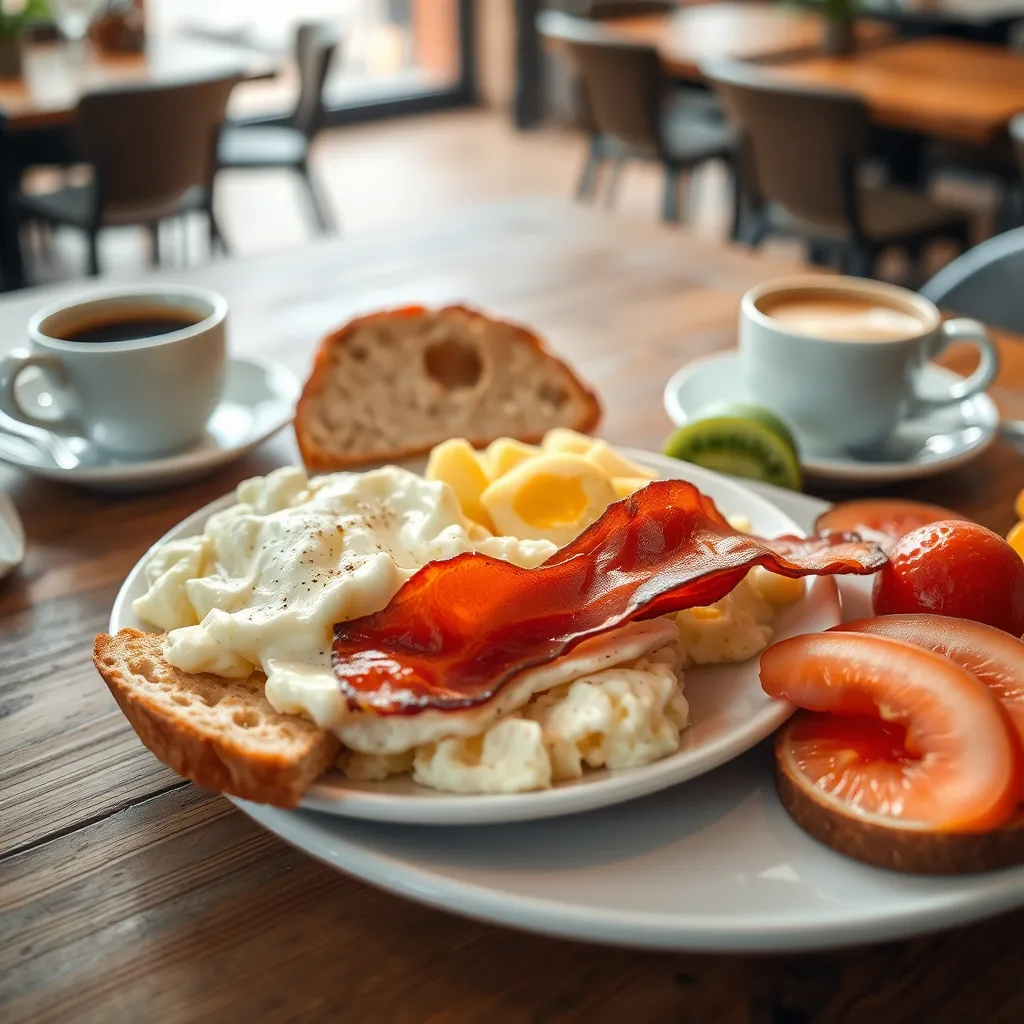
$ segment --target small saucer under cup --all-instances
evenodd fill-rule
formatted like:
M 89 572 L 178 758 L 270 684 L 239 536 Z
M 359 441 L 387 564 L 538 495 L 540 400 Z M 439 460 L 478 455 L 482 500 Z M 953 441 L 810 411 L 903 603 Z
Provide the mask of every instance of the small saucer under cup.
M 891 483 L 936 475 L 975 460 L 995 440 L 999 425 L 999 412 L 989 396 L 981 392 L 954 404 L 899 423 L 890 436 L 878 446 L 858 452 L 825 447 L 817 440 L 796 431 L 801 465 L 809 476 L 834 484 L 850 486 Z M 705 409 L 719 402 L 751 402 L 771 407 L 770 400 L 750 394 L 740 370 L 738 351 L 732 350 L 694 360 L 679 370 L 669 381 L 664 392 L 664 405 L 673 424 L 682 425 L 700 416 Z M 922 369 L 921 386 L 942 392 L 963 378 L 939 366 L 929 365 Z

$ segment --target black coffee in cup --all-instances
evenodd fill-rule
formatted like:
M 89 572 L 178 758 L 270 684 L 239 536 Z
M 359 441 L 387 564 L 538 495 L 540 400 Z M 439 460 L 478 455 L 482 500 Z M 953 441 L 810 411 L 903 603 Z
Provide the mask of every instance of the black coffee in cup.
M 175 332 L 196 325 L 200 320 L 184 310 L 141 307 L 137 309 L 126 308 L 78 321 L 70 321 L 52 335 L 62 341 L 88 343 L 106 343 L 142 340 Z

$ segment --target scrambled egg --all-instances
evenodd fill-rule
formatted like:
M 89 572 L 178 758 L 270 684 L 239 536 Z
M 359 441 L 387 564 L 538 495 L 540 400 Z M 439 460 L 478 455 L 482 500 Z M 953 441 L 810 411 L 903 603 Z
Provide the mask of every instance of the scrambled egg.
M 433 450 L 425 479 L 396 467 L 310 478 L 299 468 L 286 468 L 239 485 L 236 504 L 210 517 L 203 535 L 157 546 L 145 566 L 147 592 L 133 605 L 138 616 L 167 632 L 166 660 L 184 670 L 240 678 L 259 668 L 267 674 L 266 696 L 278 711 L 306 716 L 339 736 L 345 748 L 337 764 L 351 778 L 373 781 L 404 772 L 425 786 L 461 793 L 504 793 L 543 788 L 598 768 L 618 769 L 646 764 L 676 752 L 688 715 L 682 674 L 689 665 L 746 660 L 771 642 L 773 609 L 799 598 L 804 585 L 755 568 L 731 594 L 713 606 L 637 623 L 586 642 L 558 661 L 521 673 L 488 704 L 455 712 L 426 711 L 414 716 L 380 716 L 348 709 L 329 665 L 333 624 L 383 609 L 408 577 L 429 561 L 475 550 L 527 567 L 537 566 L 599 517 L 608 505 L 647 484 L 653 475 L 625 459 L 605 443 L 568 430 L 553 430 L 538 447 L 503 438 L 478 453 L 464 440 L 447 441 Z
M 202 536 L 165 545 L 155 552 L 146 566 L 148 592 L 134 604 L 135 614 L 169 632 L 165 655 L 169 663 L 183 670 L 243 678 L 259 666 L 268 676 L 267 697 L 277 708 L 296 706 L 322 725 L 328 725 L 341 704 L 330 663 L 333 624 L 383 609 L 410 575 L 429 561 L 476 550 L 528 567 L 537 565 L 556 550 L 549 542 L 493 536 L 464 517 L 452 489 L 393 466 L 370 472 L 332 474 L 310 480 L 300 468 L 287 468 L 242 483 L 237 490 L 238 503 L 210 517 Z
M 680 732 L 687 725 L 688 707 L 682 692 L 682 651 L 668 623 L 655 619 L 653 636 L 665 644 L 647 655 L 607 669 L 600 666 L 615 653 L 604 654 L 593 645 L 563 660 L 574 679 L 551 687 L 551 678 L 526 705 L 478 733 L 443 738 L 399 755 L 344 752 L 338 763 L 348 777 L 374 782 L 412 770 L 414 780 L 432 788 L 460 793 L 507 793 L 545 788 L 554 783 L 581 777 L 584 767 L 613 769 L 639 766 L 662 758 L 678 749 Z M 620 643 L 619 656 L 628 653 Z

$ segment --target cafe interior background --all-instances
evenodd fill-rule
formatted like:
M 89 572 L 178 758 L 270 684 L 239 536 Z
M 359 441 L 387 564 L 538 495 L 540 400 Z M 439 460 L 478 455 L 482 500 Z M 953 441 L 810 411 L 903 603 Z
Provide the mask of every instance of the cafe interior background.
M 695 238 L 719 251 L 765 254 L 765 279 L 807 265 L 920 289 L 962 255 L 1005 235 L 1008 270 L 956 310 L 1001 329 L 1024 333 L 1024 301 L 1019 288 L 1024 220 L 1024 0 L 608 0 L 0 0 L 0 302 L 18 303 L 18 315 L 51 299 L 51 285 L 129 282 L 157 267 L 201 283 L 203 273 L 251 256 L 312 252 L 312 246 L 363 244 L 382 237 L 398 248 L 423 225 L 468 224 L 498 203 L 539 200 Z M 235 77 L 214 149 L 204 158 L 208 184 L 161 212 L 98 208 L 95 169 L 82 156 L 77 103 L 92 92 L 137 90 L 141 104 L 156 86 L 217 78 Z M 707 969 L 704 960 L 662 976 L 663 988 L 693 993 L 703 1021 L 869 1019 L 813 1015 L 830 1001 L 831 967 L 804 960 L 773 982 L 775 967 Z M 139 552 L 157 538 L 159 491 L 134 506 L 82 491 L 82 516 L 134 516 Z M 49 590 L 7 581 L 11 651 L 32 618 L 32 601 L 48 601 Z M 43 978 L 11 991 L 26 1019 L 50 1019 Z M 747 144 L 801 187 L 756 189 Z M 512 944 L 524 964 L 568 963 L 550 946 L 531 948 L 512 932 L 480 941 Z M 782 108 L 729 102 L 748 72 L 755 87 L 777 92 Z M 83 547 L 43 529 L 43 543 L 103 566 L 86 525 Z M 819 220 L 801 204 L 808 166 L 831 199 Z M 146 140 L 121 138 L 115 155 L 129 178 Z M 800 104 L 802 92 L 841 102 L 824 123 Z M 1001 462 L 1003 492 L 1024 487 L 1020 456 Z M 751 1016 L 733 1015 L 728 988 L 751 985 Z M 499 999 L 492 1017 L 476 1017 L 469 1003 L 436 1020 L 505 1019 Z M 607 410 L 613 426 L 650 414 L 639 406 Z M 1003 534 L 1017 518 L 1008 499 L 991 515 Z M 605 983 L 575 958 L 565 970 L 581 972 L 580 989 Z M 545 213 L 523 213 L 524 231 L 543 235 Z M 636 1020 L 670 1019 L 668 995 Z M 603 46 L 612 59 L 587 65 L 582 44 Z M 28 852 L 49 841 L 52 831 L 26 828 Z M 96 1019 L 117 1019 L 117 1004 L 95 1003 Z M 1019 1019 L 1009 986 L 999 1019 Z M 311 337 L 294 368 L 310 364 L 317 339 Z M 47 571 L 59 598 L 61 569 L 46 560 Z M 621 963 L 609 951 L 604 974 L 615 977 Z M 849 215 L 853 193 L 862 200 L 862 220 Z M 0 946 L 20 947 L 13 932 L 0 935 Z M 408 994 L 406 1020 L 416 1019 L 416 997 Z M 770 1012 L 758 1002 L 762 989 L 772 991 Z M 6 910 L 16 914 L 21 895 L 13 890 Z M 1007 949 L 1020 949 L 1019 918 Z M 198 507 L 220 492 L 205 485 Z M 1023 445 L 1023 428 L 1002 441 Z M 153 117 L 146 131 L 167 130 Z M 880 975 L 885 953 L 870 962 Z M 653 292 L 650 327 L 660 298 Z
M 583 0 L 513 4 L 510 0 L 254 0 L 132 0 L 52 0 L 52 24 L 43 0 L 33 0 L 27 22 L 8 13 L 0 28 L 7 50 L 20 44 L 29 91 L 56 95 L 74 87 L 73 59 L 104 64 L 101 46 L 143 46 L 131 33 L 104 26 L 116 19 L 143 20 L 150 50 L 164 47 L 167 75 L 183 80 L 192 69 L 235 68 L 246 78 L 233 90 L 226 117 L 233 123 L 282 126 L 291 122 L 300 81 L 293 40 L 298 23 L 322 20 L 336 31 L 308 158 L 325 223 L 294 173 L 259 163 L 293 159 L 291 154 L 245 154 L 245 168 L 227 166 L 215 172 L 214 207 L 234 255 L 300 244 L 321 229 L 350 236 L 421 220 L 442 211 L 522 195 L 576 196 L 581 192 L 591 132 L 580 75 L 558 41 L 544 35 L 547 12 L 556 11 L 608 23 L 611 38 L 672 46 L 656 19 L 674 3 Z M 975 243 L 1020 221 L 1018 170 L 1008 134 L 972 145 L 879 127 L 866 174 L 897 182 L 965 214 Z M 87 268 L 86 239 L 71 227 L 39 224 L 19 209 L 19 194 L 44 195 L 89 178 L 89 166 L 76 163 L 71 129 L 21 124 L 9 114 L 4 120 L 3 153 L 13 176 L 7 216 L 28 219 L 17 238 L 27 284 L 79 277 Z M 905 39 L 956 38 L 1011 49 L 1021 40 L 1018 5 L 1011 0 L 867 0 L 848 6 L 872 17 L 881 34 Z M 664 174 L 655 153 L 634 154 L 603 164 L 587 202 L 655 219 L 663 212 Z M 726 242 L 732 226 L 733 177 L 725 159 L 697 157 L 678 215 L 692 231 Z M 147 231 L 135 226 L 102 230 L 98 258 L 107 273 L 139 271 L 153 255 Z M 185 215 L 161 226 L 161 257 L 174 266 L 208 258 L 201 215 Z M 676 31 L 697 33 L 700 57 L 729 52 L 729 5 L 698 0 L 680 5 L 705 17 Z M 903 282 L 921 281 L 956 252 L 939 237 L 930 239 L 923 266 L 907 266 L 906 252 L 884 252 L 871 274 Z M 909 87 L 926 91 L 951 74 L 978 75 L 975 64 L 946 69 L 941 56 L 917 66 Z M 51 40 L 91 15 L 95 21 L 84 54 L 64 52 Z M 695 67 L 676 83 L 673 99 L 701 97 L 714 109 L 714 92 Z M 753 25 L 750 53 L 809 44 L 809 36 L 779 43 L 767 26 Z M 783 233 L 766 238 L 764 246 L 800 255 L 807 244 Z M 86 71 L 83 78 L 107 84 L 126 73 Z M 12 77 L 0 89 L 17 106 L 20 83 Z M 793 19 L 801 4 L 763 4 Z M 9 0 L 3 10 L 21 11 L 22 0 Z M 614 28 L 622 18 L 633 22 L 625 33 Z

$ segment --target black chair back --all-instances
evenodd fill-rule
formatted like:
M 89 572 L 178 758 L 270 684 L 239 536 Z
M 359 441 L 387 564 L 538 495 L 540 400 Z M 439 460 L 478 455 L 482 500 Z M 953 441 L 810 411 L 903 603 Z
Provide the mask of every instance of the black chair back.
M 657 50 L 653 47 L 622 40 L 608 32 L 599 22 L 549 11 L 538 17 L 538 29 L 542 36 L 556 41 L 565 48 L 582 76 L 591 119 L 596 131 L 619 139 L 632 148 L 656 156 L 662 156 L 664 150 L 660 119 L 663 97 L 668 85 Z

